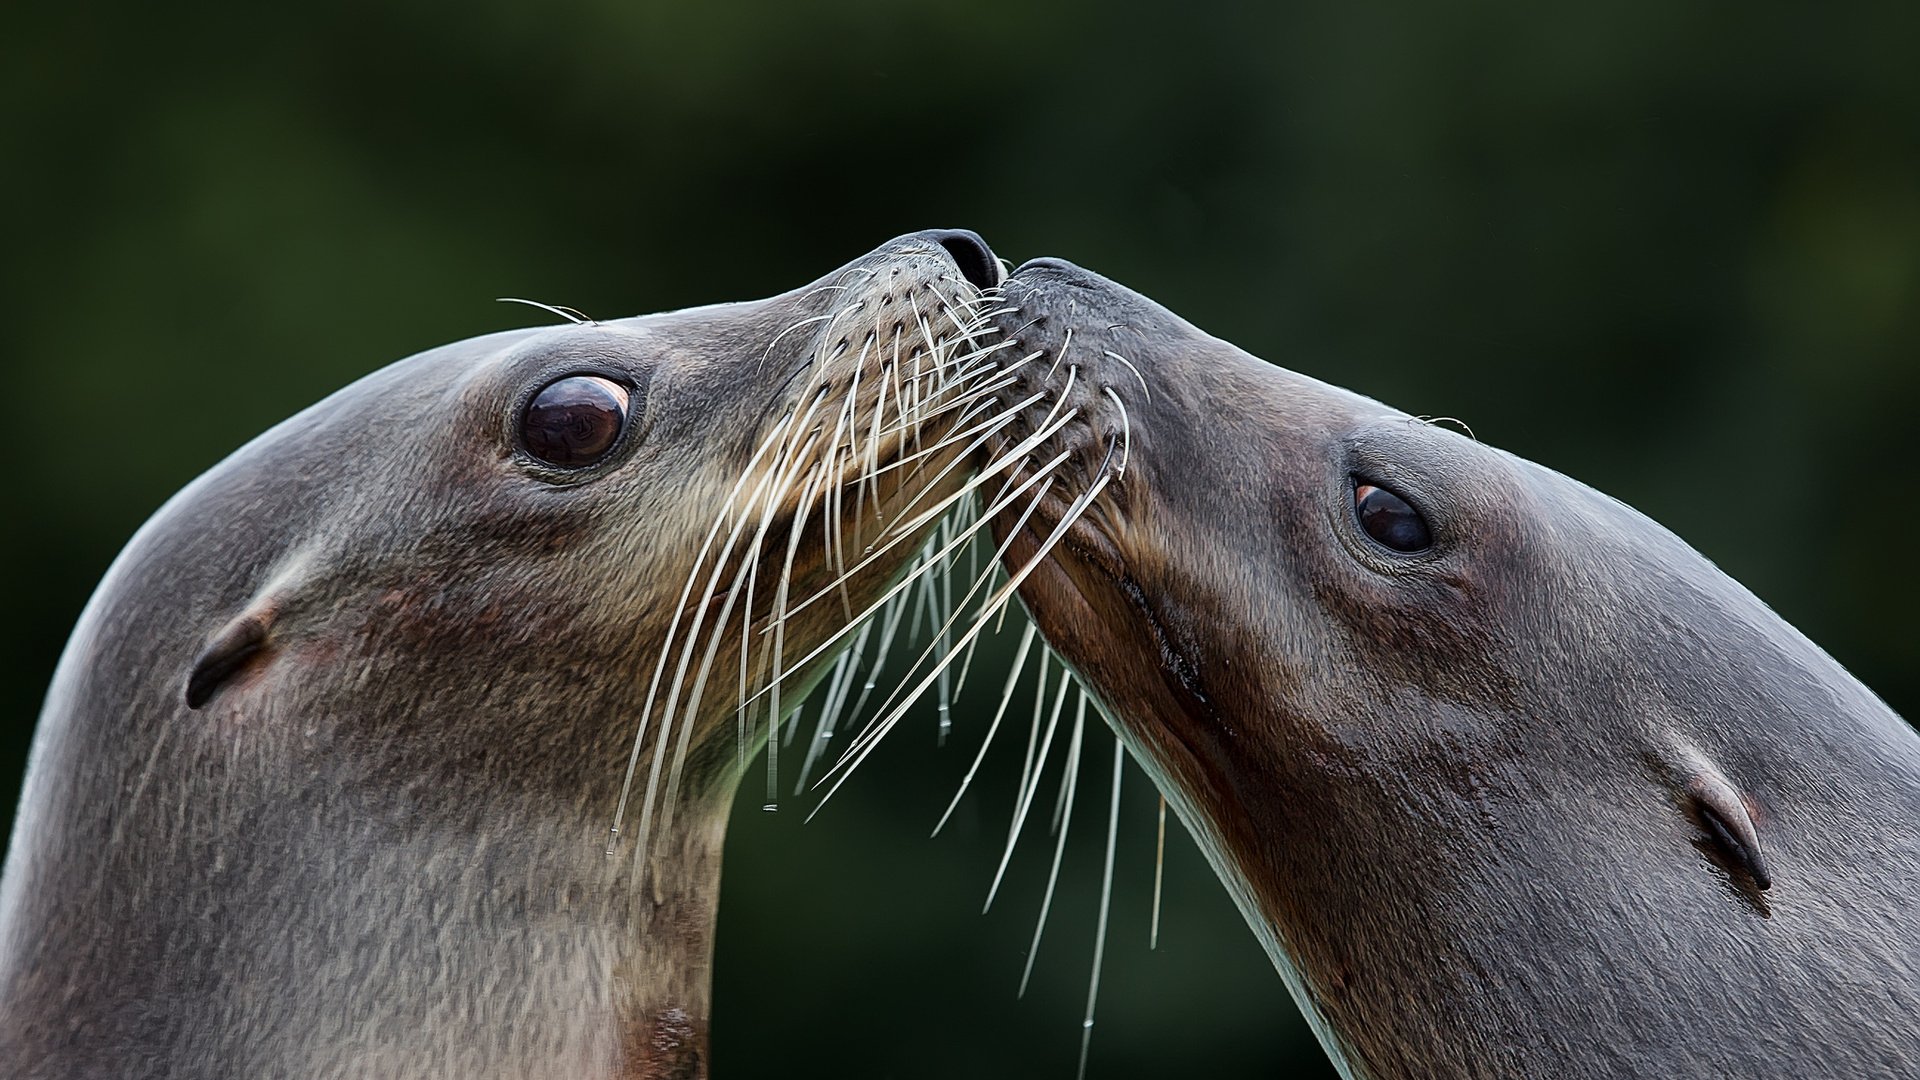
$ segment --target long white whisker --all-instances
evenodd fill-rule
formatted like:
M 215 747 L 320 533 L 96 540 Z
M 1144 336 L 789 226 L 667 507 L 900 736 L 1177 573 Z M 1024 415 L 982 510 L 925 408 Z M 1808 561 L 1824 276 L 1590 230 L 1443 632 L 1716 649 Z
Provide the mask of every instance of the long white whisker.
M 1029 982 L 1056 887 L 1071 823 L 1071 816 L 1081 753 L 1082 738 L 1085 726 L 1086 700 L 1083 691 L 1077 706 L 1062 779 L 1061 798 L 1062 808 L 1053 858 L 1039 913 L 1017 996 L 1023 997 Z
M 692 624 L 675 671 L 656 740 L 655 756 L 650 766 L 647 787 L 641 809 L 635 858 L 644 858 L 654 804 L 682 687 L 707 613 L 704 601 L 694 612 Z M 761 527 L 745 562 L 758 567 L 757 555 L 770 521 L 771 512 L 791 489 L 793 479 L 803 468 L 819 435 L 815 430 L 797 450 L 787 450 L 795 433 L 809 430 L 813 415 L 827 395 L 824 385 L 788 431 L 788 438 L 782 441 L 783 456 L 777 456 L 772 482 L 765 489 L 768 510 L 761 515 Z M 716 563 L 703 596 L 712 596 L 729 555 L 751 516 L 742 513 Z M 676 754 L 669 792 L 677 790 L 678 771 L 683 754 Z M 692 725 L 691 711 L 680 742 L 684 747 Z M 664 811 L 670 822 L 671 808 Z
M 973 781 L 1008 709 L 1016 683 L 1025 665 L 1037 633 L 1037 627 L 1029 621 L 1024 630 L 1005 684 L 1000 702 L 989 725 L 980 749 L 963 777 L 958 789 L 930 835 L 937 837 L 946 824 Z
M 1064 331 L 1061 346 L 1055 355 L 1052 363 L 1049 368 L 1049 377 L 1056 372 L 1069 353 L 1072 341 L 1073 328 L 1069 327 Z
M 885 520 L 879 494 L 878 472 L 882 419 L 886 413 L 887 387 L 890 382 L 890 366 L 884 365 L 877 375 L 876 398 L 871 432 L 868 442 L 868 459 L 862 475 L 861 486 L 868 494 L 876 524 L 884 528 Z
M 866 455 L 861 447 L 859 425 L 857 421 L 861 378 L 869 352 L 875 341 L 875 335 L 870 332 L 863 341 L 861 352 L 852 366 L 847 400 L 849 413 L 847 440 L 847 458 L 850 463 L 860 468 L 861 473 L 854 486 L 853 542 L 856 548 L 864 547 L 864 529 L 861 523 L 861 493 L 867 478 Z M 836 512 L 842 528 L 846 526 L 844 508 Z
M 995 553 L 995 561 L 1001 558 L 1051 489 L 1052 480 L 1044 474 L 1038 474 L 1032 479 L 1045 481 Z M 939 647 L 942 635 L 952 628 L 953 620 L 949 619 L 945 625 L 938 628 L 935 639 L 907 670 L 902 679 L 902 686 Z M 847 755 L 860 750 L 874 728 L 870 725 L 848 748 Z M 900 692 L 898 688 L 882 704 L 879 711 L 885 714 L 895 702 Z M 986 579 L 981 579 L 962 601 L 962 607 L 984 583 Z M 973 528 L 978 529 L 991 522 L 991 517 L 986 517 Z M 941 664 L 934 674 L 945 668 Z M 976 620 L 982 617 L 976 613 Z
M 824 556 L 835 569 L 844 616 L 850 620 L 852 616 L 852 604 L 846 588 L 844 549 L 845 544 L 843 506 L 839 495 L 845 488 L 838 480 L 843 433 L 850 439 L 855 402 L 850 395 L 836 420 L 834 431 L 829 440 L 823 468 L 827 485 L 824 494 L 822 539 Z
M 938 574 L 938 613 L 940 625 L 935 632 L 935 640 L 941 659 L 941 669 L 937 687 L 937 745 L 944 746 L 951 731 L 951 688 L 950 667 L 952 654 L 950 633 L 955 617 L 952 596 L 952 574 L 943 568 Z M 941 521 L 940 534 L 943 541 L 952 544 L 952 515 Z
M 779 583 L 776 590 L 772 662 L 770 671 L 774 672 L 768 709 L 770 718 L 781 717 L 779 693 L 782 684 L 783 660 L 788 597 L 791 585 L 793 565 L 802 535 L 805 518 L 819 478 L 817 473 L 803 498 L 791 536 Z M 767 809 L 776 809 L 778 794 L 778 732 L 770 733 L 768 751 Z
M 883 612 L 878 616 L 882 626 L 881 640 L 860 695 L 856 700 L 849 715 L 854 718 L 858 717 L 876 686 L 880 674 L 885 667 L 890 654 L 894 637 L 904 616 L 906 604 L 897 599 L 883 604 Z
M 1123 744 L 1115 737 L 1111 787 L 1111 797 L 1103 882 L 1098 914 L 1094 954 L 1085 1014 L 1082 1027 L 1082 1041 L 1078 1074 L 1079 1080 L 1084 1080 L 1089 1050 L 1110 910 L 1124 758 Z
M 777 345 L 786 335 L 812 324 L 829 321 L 835 317 L 833 313 L 826 313 L 820 315 L 803 318 L 783 330 L 773 338 L 763 352 L 763 357 L 770 356 Z
M 1078 497 L 1028 562 L 999 588 L 986 605 L 987 613 L 971 626 L 960 643 L 962 647 L 985 629 L 995 608 L 1009 600 L 1025 580 L 1044 560 L 1084 510 L 1111 483 L 1112 475 L 1103 468 L 1096 480 Z M 818 812 L 871 751 L 885 733 L 924 691 L 934 677 L 929 675 L 877 725 L 879 734 L 864 745 L 858 756 L 843 768 L 837 764 L 834 770 L 838 777 L 808 819 Z
M 1158 800 L 1158 811 L 1155 868 L 1150 921 L 1150 950 L 1156 950 L 1159 932 L 1165 851 L 1167 803 L 1163 794 Z
M 812 769 L 822 751 L 835 735 L 837 722 L 850 693 L 852 684 L 864 655 L 865 647 L 875 625 L 872 620 L 866 620 L 835 671 L 835 680 L 830 684 L 828 700 L 822 706 L 816 729 L 805 756 L 793 794 L 797 796 L 803 792 Z
M 915 583 L 913 606 L 908 621 L 910 644 L 918 641 L 922 626 L 922 617 L 925 613 L 931 593 L 930 575 L 936 564 L 929 556 L 938 542 L 937 534 L 928 537 L 921 547 L 916 552 L 906 577 Z
M 1063 452 L 1038 469 L 1019 486 L 983 513 L 978 521 L 954 545 L 965 543 L 981 530 L 990 526 L 992 517 L 1035 484 L 1045 481 L 1071 454 L 1071 450 Z M 926 568 L 922 567 L 917 571 L 911 571 L 857 617 L 855 622 L 865 617 L 898 594 L 917 584 L 919 573 L 924 573 Z M 836 632 L 819 646 L 796 663 L 805 664 L 831 646 L 852 629 L 853 623 Z M 796 613 L 825 593 L 824 589 L 793 609 Z M 857 573 L 866 566 L 864 561 L 852 570 Z M 889 543 L 888 548 L 899 542 L 904 536 Z
M 613 854 L 624 818 L 656 693 L 669 656 L 675 632 L 700 573 L 701 563 L 728 518 L 730 507 L 751 478 L 762 456 L 782 439 L 793 419 L 791 413 L 776 424 L 762 440 L 729 494 L 704 541 L 670 620 L 654 675 L 640 715 L 608 840 L 607 854 Z
M 1015 787 L 1014 797 L 1009 817 L 1009 823 L 1018 812 L 1029 786 L 1033 781 L 1035 765 L 1035 753 L 1038 747 L 1048 698 L 1048 672 L 1056 660 L 1050 648 L 1043 643 L 1034 691 L 1028 741 L 1023 753 L 1021 771 Z M 1062 679 L 1069 676 L 1062 664 Z
M 1104 393 L 1116 406 L 1120 410 L 1123 428 L 1123 450 L 1121 459 L 1117 467 L 1117 473 L 1123 476 L 1130 460 L 1131 436 L 1130 420 L 1125 406 L 1119 395 L 1114 392 L 1111 387 L 1103 387 Z
M 496 297 L 496 302 L 514 303 L 534 307 L 559 317 L 574 325 L 594 325 L 595 321 L 572 307 L 550 304 L 529 299 L 513 297 Z
M 875 548 L 851 570 L 855 574 L 924 525 L 939 518 L 976 489 L 1023 459 L 1026 453 L 1043 443 L 1078 415 L 1077 409 L 1056 417 L 1059 406 L 1058 402 L 1046 420 L 1031 434 L 1012 447 L 1000 453 L 970 481 L 913 518 L 897 523 L 887 530 L 894 538 Z M 907 512 L 950 471 L 963 461 L 994 432 L 989 430 L 916 495 L 900 512 Z M 804 601 L 796 611 L 814 602 L 831 590 L 830 585 Z
M 1031 808 L 1058 724 L 1066 695 L 1074 684 L 1070 675 L 1063 667 L 1051 710 L 1037 753 L 1021 785 L 1020 800 L 1010 825 L 1008 837 L 988 891 L 983 910 L 989 910 L 1003 879 Z
M 654 807 L 654 801 L 673 726 L 673 719 L 706 612 L 704 605 L 696 609 L 669 692 L 657 738 L 656 755 L 650 767 L 646 794 L 638 830 L 640 847 L 644 848 Z M 767 494 L 768 511 L 762 515 L 760 527 L 746 561 L 757 567 L 759 550 L 767 531 L 772 510 L 791 487 L 794 478 L 800 471 L 818 437 L 817 432 L 807 436 L 805 443 L 787 459 Z M 697 701 L 691 701 L 680 737 L 668 783 L 668 803 L 662 810 L 666 821 L 671 823 L 673 794 L 677 793 L 679 773 L 692 727 Z M 743 515 L 716 562 L 704 596 L 710 596 L 749 517 Z M 824 394 L 816 396 L 813 403 L 795 426 L 795 430 L 804 430 Z M 703 664 L 698 677 L 703 687 L 707 665 Z M 710 649 L 706 658 L 711 661 L 714 652 Z M 637 850 L 637 858 L 645 853 Z
M 683 764 L 710 672 L 722 642 L 730 613 L 740 593 L 740 587 L 750 568 L 758 565 L 758 555 L 770 525 L 778 500 L 769 499 L 749 554 L 736 577 L 709 638 L 707 648 L 688 694 L 680 735 L 676 745 L 672 766 L 669 772 L 661 823 L 662 830 L 670 828 Z M 802 509 L 797 516 L 793 534 L 797 538 L 805 520 L 804 507 L 809 504 L 812 486 L 801 497 Z M 743 635 L 743 650 L 751 640 L 750 636 Z M 742 618 L 750 619 L 750 607 Z M 688 658 L 683 655 L 682 670 Z M 814 481 L 819 477 L 816 469 Z
M 1103 355 L 1124 365 L 1132 372 L 1140 383 L 1147 402 L 1151 403 L 1151 393 L 1146 381 L 1138 369 L 1129 359 L 1111 351 L 1103 350 Z
M 871 474 L 875 477 L 922 461 L 957 443 L 969 441 L 980 442 L 980 436 L 995 433 L 1017 418 L 1020 410 L 1041 398 L 1043 394 L 1037 393 L 1022 401 L 1002 408 L 987 419 L 965 426 L 973 421 L 974 414 L 994 408 L 994 402 L 985 399 L 970 404 L 967 413 L 956 419 L 954 431 L 933 445 L 901 456 L 883 466 L 874 467 Z

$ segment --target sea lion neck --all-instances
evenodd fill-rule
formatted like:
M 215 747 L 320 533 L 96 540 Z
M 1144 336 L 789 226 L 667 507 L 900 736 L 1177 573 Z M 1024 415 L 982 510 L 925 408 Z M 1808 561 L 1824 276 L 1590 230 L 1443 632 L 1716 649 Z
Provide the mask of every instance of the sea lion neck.
M 154 1036 L 158 1005 L 179 1009 L 162 1034 L 173 1063 L 154 1075 L 457 1075 L 477 1077 L 703 1077 L 722 839 L 737 773 L 699 773 L 656 834 L 644 875 L 629 846 L 606 852 L 618 771 L 563 765 L 573 754 L 509 761 L 445 754 L 438 769 L 396 785 L 391 771 L 415 765 L 394 746 L 279 714 L 252 717 L 257 731 L 231 731 L 231 719 L 144 708 L 68 662 L 48 702 L 64 719 L 41 745 L 30 786 L 36 820 L 63 822 L 72 832 L 22 831 L 9 856 L 0 1012 L 34 1024 L 10 1027 L 0 1049 L 11 1060 L 30 1060 L 65 1015 L 91 1015 L 104 1074 L 124 1066 L 107 1048 Z M 121 909 L 196 911 L 193 919 L 102 918 Z M 567 771 L 597 778 L 559 801 L 552 787 Z M 232 1025 L 197 1025 L 187 1019 L 210 1009 L 245 1019 Z M 416 713 L 416 725 L 443 723 L 454 709 Z M 273 969 L 303 972 L 296 982 L 258 978 Z M 111 630 L 92 647 L 127 648 Z M 518 784 L 500 783 L 494 768 L 518 773 Z M 89 956 L 84 973 L 59 958 Z

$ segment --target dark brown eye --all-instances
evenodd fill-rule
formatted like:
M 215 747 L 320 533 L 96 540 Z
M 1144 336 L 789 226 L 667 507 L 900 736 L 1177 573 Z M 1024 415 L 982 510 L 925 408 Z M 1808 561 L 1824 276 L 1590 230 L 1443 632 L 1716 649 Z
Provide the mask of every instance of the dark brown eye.
M 1399 496 L 1378 486 L 1361 481 L 1356 483 L 1354 491 L 1356 514 L 1363 530 L 1377 542 L 1396 551 L 1410 553 L 1424 550 L 1432 544 L 1427 524 L 1417 511 Z
M 602 376 L 572 375 L 557 380 L 538 391 L 521 418 L 520 439 L 527 452 L 544 463 L 565 468 L 580 468 L 597 462 L 615 446 L 627 420 L 630 398 L 628 389 Z

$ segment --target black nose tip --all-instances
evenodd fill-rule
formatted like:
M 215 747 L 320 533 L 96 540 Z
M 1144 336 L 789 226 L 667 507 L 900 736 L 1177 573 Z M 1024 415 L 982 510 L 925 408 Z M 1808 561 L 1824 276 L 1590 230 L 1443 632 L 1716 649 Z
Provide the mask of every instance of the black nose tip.
M 964 277 L 977 288 L 986 289 L 999 285 L 1004 275 L 999 260 L 979 235 L 969 230 L 931 230 L 924 235 L 947 251 Z
M 1050 271 L 1058 273 L 1084 273 L 1078 266 L 1066 260 L 1054 257 L 1037 257 L 1024 262 L 1015 272 L 1036 271 Z

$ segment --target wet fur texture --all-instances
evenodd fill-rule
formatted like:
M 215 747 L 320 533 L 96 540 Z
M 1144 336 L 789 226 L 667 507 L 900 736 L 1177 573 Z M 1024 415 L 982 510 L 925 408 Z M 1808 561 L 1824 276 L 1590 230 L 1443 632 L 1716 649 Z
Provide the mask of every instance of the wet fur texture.
M 1840 666 L 1672 534 L 1620 503 L 1553 472 L 1338 388 L 1265 364 L 1121 287 L 1059 260 L 1035 260 L 1007 280 L 1008 330 L 1054 379 L 1076 366 L 1085 421 L 1056 441 L 1089 473 L 1124 424 L 1132 463 L 1021 592 L 1044 636 L 1084 680 L 1200 842 L 1340 1068 L 1355 1077 L 1908 1076 L 1920 1066 L 1920 737 Z M 1398 491 L 1427 516 L 1435 546 L 1411 557 L 1375 545 L 1354 521 L 1354 477 Z
M 970 291 L 937 233 L 898 239 L 812 286 L 765 301 L 478 338 L 422 354 L 377 372 L 261 436 L 170 501 L 127 546 L 87 607 L 59 666 L 40 722 L 0 897 L 0 1056 L 10 1077 L 704 1077 L 708 987 L 722 835 L 750 745 L 738 745 L 733 700 L 717 695 L 698 710 L 675 803 L 641 854 L 606 840 L 651 672 L 704 536 L 775 418 L 846 372 L 839 338 L 894 321 L 915 290 Z M 558 375 L 597 372 L 630 385 L 636 410 L 621 444 L 601 466 L 561 476 L 517 450 L 513 428 L 528 396 Z M 912 553 L 913 543 L 844 583 L 853 601 L 871 599 Z M 825 603 L 787 622 L 796 647 L 820 642 L 844 617 Z M 809 591 L 830 575 L 810 546 L 795 575 Z M 797 694 L 819 675 L 817 665 L 789 673 Z M 723 671 L 740 667 L 738 641 L 719 651 Z

